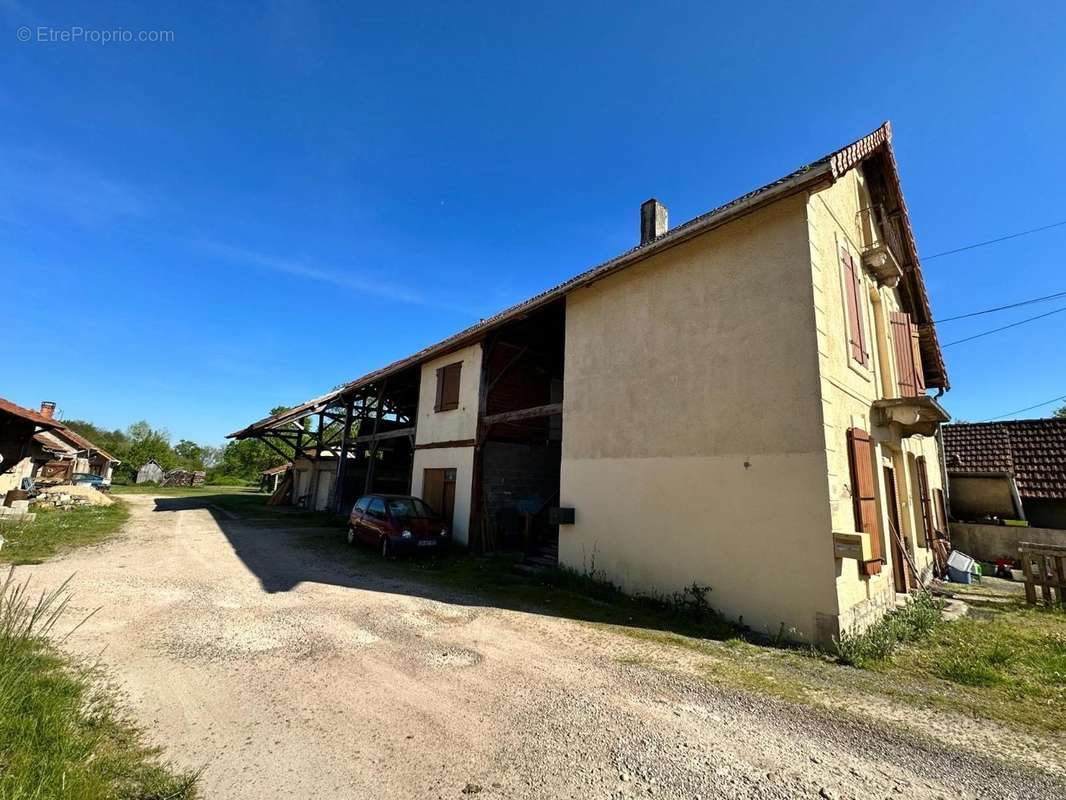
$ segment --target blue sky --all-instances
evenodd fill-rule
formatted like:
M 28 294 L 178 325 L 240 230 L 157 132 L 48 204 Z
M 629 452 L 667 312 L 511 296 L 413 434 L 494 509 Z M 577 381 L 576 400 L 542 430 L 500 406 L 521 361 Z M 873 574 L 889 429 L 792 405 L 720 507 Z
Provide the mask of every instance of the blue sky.
M 1065 19 L 1058 4 L 897 3 L 860 14 L 853 4 L 507 4 L 501 3 L 365 4 L 298 2 L 244 4 L 36 3 L 0 0 L 0 288 L 7 340 L 0 394 L 27 406 L 53 398 L 65 415 L 119 428 L 142 417 L 178 436 L 212 443 L 276 405 L 300 401 L 405 355 L 634 245 L 639 203 L 651 195 L 663 200 L 676 224 L 775 178 L 892 120 L 904 187 L 921 251 L 927 254 L 1066 219 Z M 953 387 L 944 404 L 958 417 L 978 421 L 1066 393 L 1066 313 L 945 350 Z M 1066 289 L 1063 228 L 931 261 L 924 270 L 936 316 L 949 316 Z M 170 43 L 37 41 L 39 26 L 61 33 L 77 25 L 86 30 L 173 31 Z M 945 342 L 1056 308 L 1052 302 L 942 326 Z M 34 32 L 30 42 L 17 40 L 21 25 Z

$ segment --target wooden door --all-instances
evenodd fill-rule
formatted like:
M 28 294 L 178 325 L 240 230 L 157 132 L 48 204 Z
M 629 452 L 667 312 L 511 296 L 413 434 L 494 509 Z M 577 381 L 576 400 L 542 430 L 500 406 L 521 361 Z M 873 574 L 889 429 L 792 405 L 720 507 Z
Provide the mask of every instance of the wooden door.
M 890 545 L 892 549 L 893 573 L 896 592 L 909 593 L 909 577 L 905 557 L 901 545 L 902 535 L 894 470 L 888 466 L 884 466 L 884 481 L 886 490 L 890 529 Z
M 435 511 L 440 515 L 449 526 L 453 525 L 456 476 L 456 470 L 452 468 L 424 469 L 422 499 Z

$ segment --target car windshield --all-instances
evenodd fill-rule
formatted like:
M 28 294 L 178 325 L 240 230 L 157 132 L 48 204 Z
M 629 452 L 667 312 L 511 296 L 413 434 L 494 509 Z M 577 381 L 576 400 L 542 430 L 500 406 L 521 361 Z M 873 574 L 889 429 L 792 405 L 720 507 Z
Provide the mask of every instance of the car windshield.
M 393 498 L 388 500 L 389 511 L 392 517 L 396 519 L 424 519 L 433 518 L 435 515 L 429 507 L 421 500 L 417 498 Z

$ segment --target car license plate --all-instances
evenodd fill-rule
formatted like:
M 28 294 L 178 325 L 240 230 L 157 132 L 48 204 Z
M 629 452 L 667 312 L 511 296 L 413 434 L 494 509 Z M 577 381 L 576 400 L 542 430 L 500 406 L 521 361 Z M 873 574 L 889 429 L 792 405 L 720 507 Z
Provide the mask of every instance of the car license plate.
M 434 546 L 437 544 L 436 540 L 418 540 L 418 546 L 421 547 Z

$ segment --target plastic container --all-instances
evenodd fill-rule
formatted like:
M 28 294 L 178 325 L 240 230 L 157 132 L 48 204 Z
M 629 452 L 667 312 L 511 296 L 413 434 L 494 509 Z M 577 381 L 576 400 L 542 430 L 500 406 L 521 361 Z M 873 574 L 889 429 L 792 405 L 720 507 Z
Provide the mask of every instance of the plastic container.
M 948 577 L 951 582 L 963 584 L 969 584 L 973 583 L 973 573 L 956 568 L 949 563 L 948 566 Z

